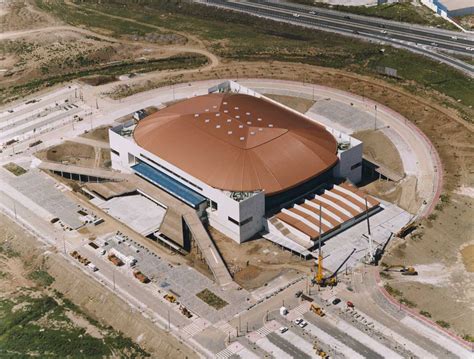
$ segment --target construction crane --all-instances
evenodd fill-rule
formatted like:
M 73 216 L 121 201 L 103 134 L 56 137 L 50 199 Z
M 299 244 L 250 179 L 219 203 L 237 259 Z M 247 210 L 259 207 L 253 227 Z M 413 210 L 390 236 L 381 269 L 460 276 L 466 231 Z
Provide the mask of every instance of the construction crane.
M 323 273 L 323 256 L 321 248 L 322 222 L 322 208 L 320 203 L 319 210 L 319 224 L 318 247 L 318 253 L 317 272 L 315 278 L 312 280 L 313 284 L 316 284 L 321 287 L 332 286 L 337 285 L 337 279 L 335 275 L 330 276 L 326 278 Z

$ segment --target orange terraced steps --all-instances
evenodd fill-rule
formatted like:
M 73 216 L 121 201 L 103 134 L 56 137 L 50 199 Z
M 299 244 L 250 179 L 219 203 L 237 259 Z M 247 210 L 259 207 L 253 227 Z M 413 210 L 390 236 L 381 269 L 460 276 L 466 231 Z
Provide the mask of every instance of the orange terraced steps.
M 359 196 L 363 198 L 367 198 L 367 201 L 369 205 L 369 208 L 374 207 L 380 204 L 380 202 L 376 200 L 376 199 L 355 187 L 347 183 L 343 183 L 339 185 L 339 186 L 344 188 L 348 190 L 353 192 Z
M 358 211 L 353 208 L 340 200 L 337 199 L 332 197 L 325 193 L 320 196 L 334 203 L 351 213 L 352 217 L 354 217 L 361 213 L 362 213 L 362 211 Z
M 319 207 L 320 204 L 322 208 L 325 208 L 329 211 L 333 213 L 339 217 L 345 222 L 351 218 L 333 206 L 324 202 L 323 202 L 316 198 L 313 199 L 309 201 L 315 204 Z M 319 210 L 317 209 L 316 209 L 317 211 Z
M 343 222 L 340 222 L 327 214 L 323 211 L 322 211 L 321 215 L 323 219 L 331 223 L 332 226 L 335 227 L 341 224 Z M 312 207 L 312 206 L 305 203 L 303 203 L 299 205 L 302 207 L 303 207 L 319 216 L 319 208 Z M 338 215 L 332 211 L 328 210 L 336 215 Z M 322 208 L 325 208 L 323 205 Z
M 292 208 L 288 210 L 304 218 L 315 225 L 319 227 L 319 220 L 304 212 L 295 208 Z M 322 234 L 323 233 L 329 231 L 331 228 L 323 223 L 321 223 Z
M 319 232 L 313 229 L 302 222 L 294 218 L 287 214 L 280 212 L 275 216 L 279 219 L 284 222 L 302 232 L 307 235 L 312 239 L 313 239 L 319 236 Z

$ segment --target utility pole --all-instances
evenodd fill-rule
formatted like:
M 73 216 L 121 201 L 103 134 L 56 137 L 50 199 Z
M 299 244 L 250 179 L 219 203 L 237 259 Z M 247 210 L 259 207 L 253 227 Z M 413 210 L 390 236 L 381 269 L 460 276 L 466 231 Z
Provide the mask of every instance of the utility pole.
M 368 232 L 369 237 L 371 234 L 370 224 L 368 212 L 368 206 L 367 197 L 365 197 L 365 203 L 366 213 L 366 217 Z
M 375 105 L 375 117 L 374 130 L 378 129 L 377 128 L 377 105 Z

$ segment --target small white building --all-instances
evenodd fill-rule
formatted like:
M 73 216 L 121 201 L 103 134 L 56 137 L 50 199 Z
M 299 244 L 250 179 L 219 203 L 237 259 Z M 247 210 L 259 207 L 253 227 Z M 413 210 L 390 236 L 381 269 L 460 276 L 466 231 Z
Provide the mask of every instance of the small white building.
M 267 213 L 277 211 L 288 203 L 304 196 L 324 184 L 338 178 L 346 178 L 355 184 L 361 180 L 362 170 L 362 143 L 347 135 L 322 125 L 304 115 L 234 82 L 226 82 L 208 90 L 209 94 L 188 99 L 171 105 L 139 121 L 131 121 L 113 128 L 109 132 L 112 161 L 112 167 L 122 171 L 133 172 L 160 187 L 196 210 L 215 228 L 239 243 L 246 241 L 264 229 Z

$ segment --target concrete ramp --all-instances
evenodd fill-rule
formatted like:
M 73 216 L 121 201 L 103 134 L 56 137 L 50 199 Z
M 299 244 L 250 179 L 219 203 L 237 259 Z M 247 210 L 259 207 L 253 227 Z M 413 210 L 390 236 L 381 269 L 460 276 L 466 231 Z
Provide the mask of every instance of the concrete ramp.
M 236 288 L 238 285 L 233 280 L 227 268 L 214 243 L 207 232 L 196 212 L 188 212 L 183 217 L 192 234 L 193 238 L 198 246 L 216 281 L 222 288 Z

